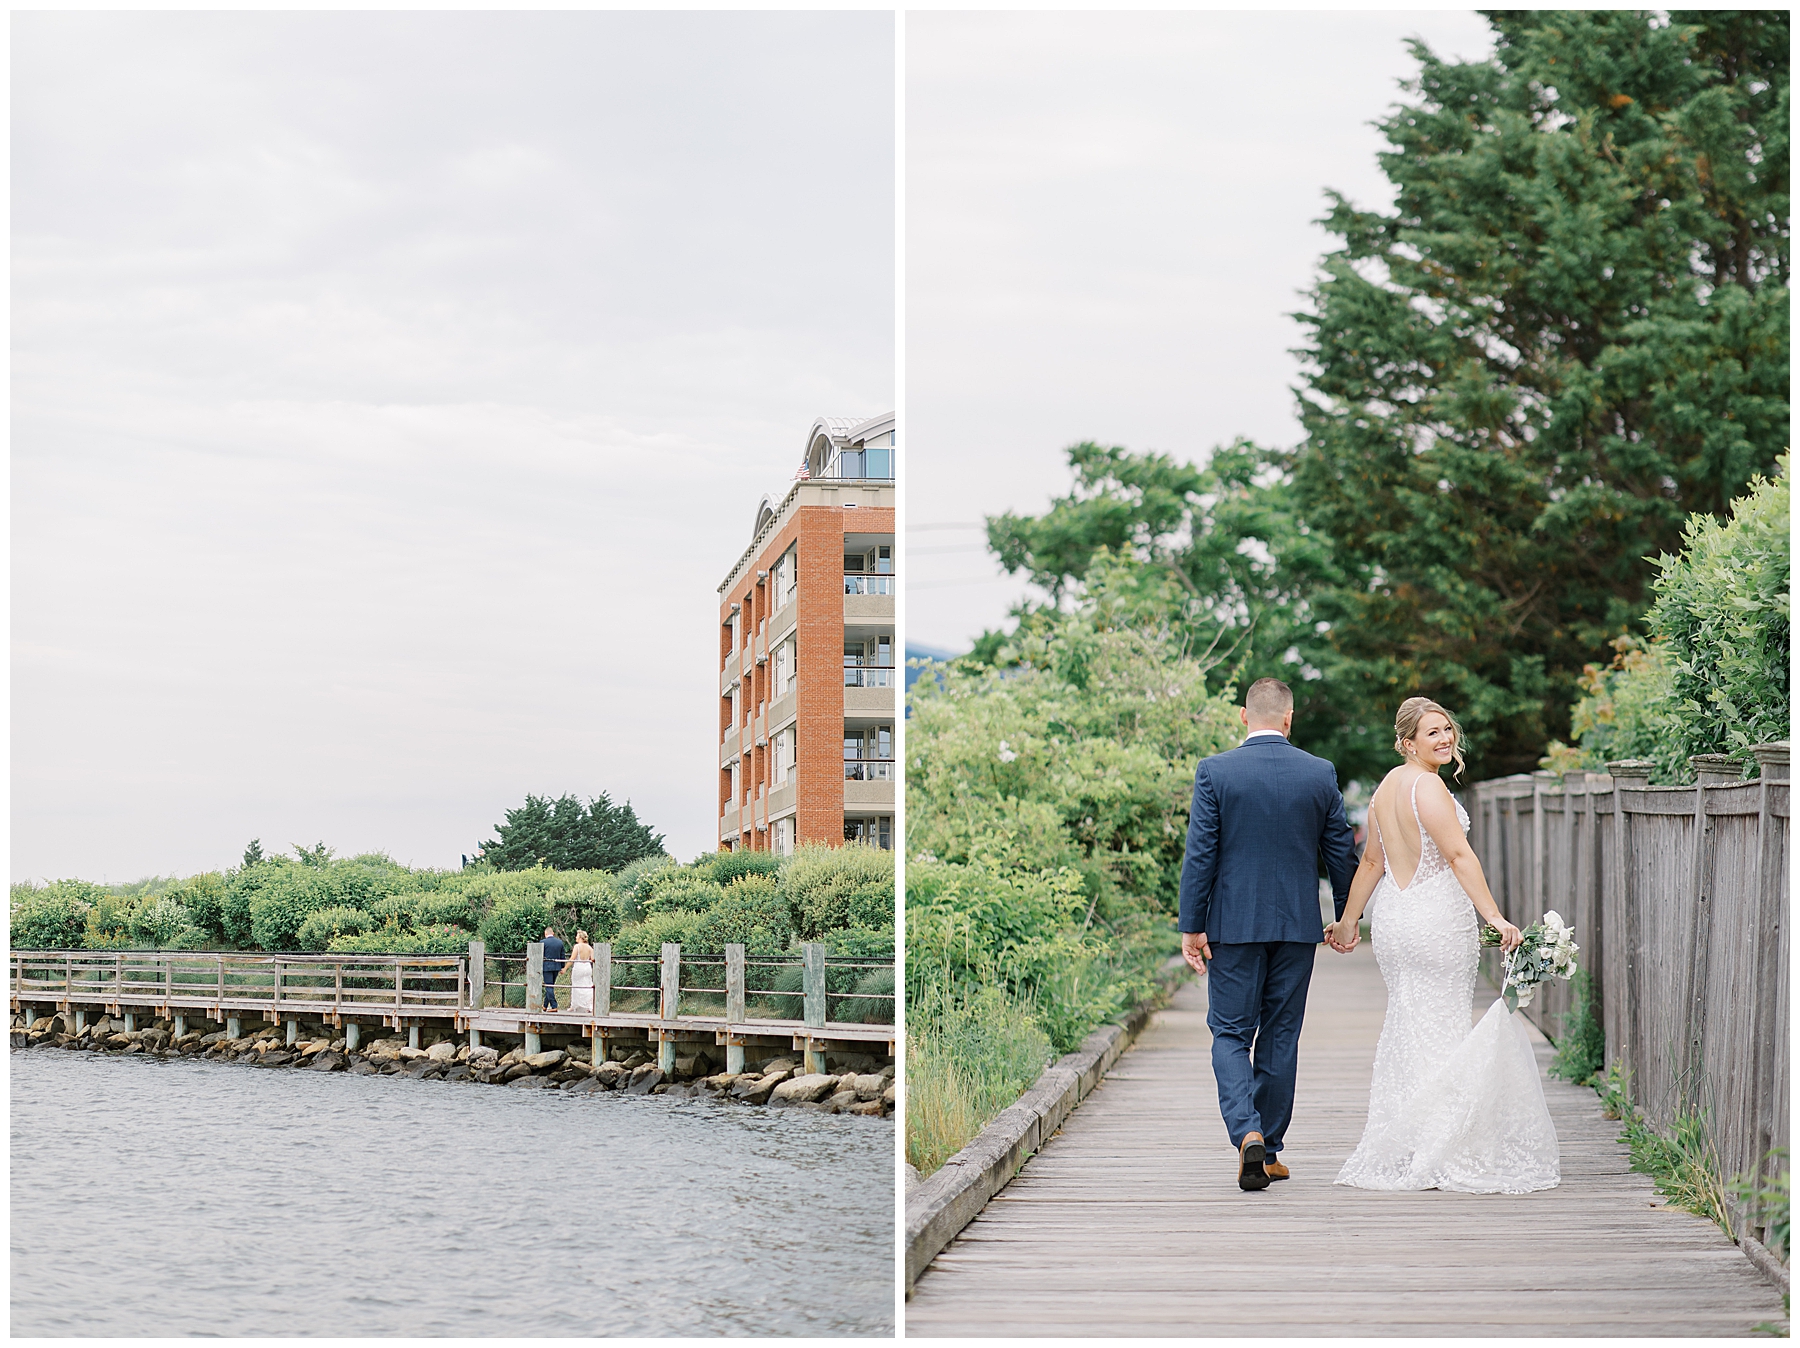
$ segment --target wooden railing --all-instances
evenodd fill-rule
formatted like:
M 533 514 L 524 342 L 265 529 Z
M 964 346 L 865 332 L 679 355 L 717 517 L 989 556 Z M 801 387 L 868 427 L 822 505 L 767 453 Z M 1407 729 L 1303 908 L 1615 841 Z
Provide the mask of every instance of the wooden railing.
M 1582 961 L 1596 981 L 1607 1064 L 1627 1071 L 1633 1100 L 1655 1126 L 1666 1129 L 1680 1113 L 1706 1112 L 1724 1178 L 1770 1172 L 1769 1151 L 1789 1145 L 1788 994 L 1789 753 L 1786 743 L 1755 746 L 1760 779 L 1741 782 L 1739 762 L 1719 755 L 1691 759 L 1698 781 L 1690 786 L 1650 786 L 1648 762 L 1609 763 L 1609 773 L 1530 774 L 1479 783 L 1466 794 L 1473 844 L 1502 912 L 1521 926 L 1554 908 L 1575 928 Z M 1568 985 L 1552 981 L 1526 1013 L 1553 1038 L 1562 1035 L 1571 997 Z M 1734 1204 L 1734 1225 L 1747 1230 L 1752 1216 Z
M 489 955 L 477 940 L 466 955 L 407 955 L 259 954 L 170 951 L 13 951 L 9 960 L 12 1005 L 151 1007 L 179 1011 L 261 1011 L 272 1018 L 318 1016 L 340 1022 L 358 1019 L 440 1018 L 585 1023 L 688 1022 L 851 1033 L 866 1025 L 874 1038 L 894 1025 L 895 994 L 858 987 L 870 973 L 894 968 L 893 960 L 829 956 L 823 944 L 805 944 L 798 956 L 749 957 L 741 945 L 728 945 L 722 955 L 684 954 L 679 944 L 665 944 L 658 956 L 617 956 L 607 943 L 596 946 L 594 1008 L 577 1014 L 565 980 L 557 1010 L 545 1010 L 542 944 L 534 943 L 524 955 Z

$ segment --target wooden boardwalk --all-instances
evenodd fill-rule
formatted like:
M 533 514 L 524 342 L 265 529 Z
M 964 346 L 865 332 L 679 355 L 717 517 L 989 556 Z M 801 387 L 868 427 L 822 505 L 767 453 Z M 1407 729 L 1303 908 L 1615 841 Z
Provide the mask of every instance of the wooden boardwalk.
M 1601 1117 L 1595 1092 L 1546 1077 L 1546 1093 L 1562 1147 L 1563 1185 L 1528 1196 L 1372 1193 L 1335 1186 L 1332 1179 L 1360 1136 L 1386 994 L 1368 941 L 1347 957 L 1321 947 L 1302 1042 L 1295 1118 L 1282 1155 L 1294 1177 L 1257 1194 L 1240 1192 L 1211 1077 L 1204 984 L 1186 983 L 1059 1133 L 925 1272 L 905 1312 L 907 1336 L 1599 1336 L 1742 1336 L 1760 1322 L 1785 1322 L 1782 1296 L 1712 1222 L 1666 1206 L 1647 1177 L 1630 1172 L 1618 1125 Z M 1495 994 L 1484 988 L 1475 1009 L 1484 1010 Z

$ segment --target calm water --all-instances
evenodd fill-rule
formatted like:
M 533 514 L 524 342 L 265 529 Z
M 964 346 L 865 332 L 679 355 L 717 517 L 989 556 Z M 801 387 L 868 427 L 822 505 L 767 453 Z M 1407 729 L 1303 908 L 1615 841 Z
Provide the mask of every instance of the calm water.
M 579 1096 L 439 1082 L 280 1071 L 216 1062 L 120 1058 L 43 1048 L 10 1053 L 12 1321 L 13 1335 L 891 1335 L 894 1326 L 894 1125 L 888 1121 L 614 1094 Z

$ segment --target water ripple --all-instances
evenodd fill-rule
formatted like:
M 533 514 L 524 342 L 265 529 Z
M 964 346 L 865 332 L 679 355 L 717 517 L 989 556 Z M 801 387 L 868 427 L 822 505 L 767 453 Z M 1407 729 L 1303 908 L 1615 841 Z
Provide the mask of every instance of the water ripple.
M 183 1059 L 117 1058 L 42 1048 L 11 1053 L 12 1332 L 16 1335 L 891 1335 L 893 1331 L 894 1125 L 879 1120 L 605 1093 L 576 1096 L 393 1078 L 293 1072 Z

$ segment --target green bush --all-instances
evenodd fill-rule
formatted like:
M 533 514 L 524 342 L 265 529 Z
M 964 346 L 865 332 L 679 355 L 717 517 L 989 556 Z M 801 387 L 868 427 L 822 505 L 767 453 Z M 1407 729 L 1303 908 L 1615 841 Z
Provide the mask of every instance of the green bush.
M 839 1022 L 856 1023 L 893 1024 L 896 1010 L 893 995 L 896 984 L 893 968 L 870 971 L 862 975 L 853 986 L 852 995 L 831 1008 L 830 1018 Z
M 203 943 L 211 944 L 227 940 L 224 928 L 224 907 L 227 891 L 227 878 L 220 871 L 193 875 L 184 882 L 176 893 L 186 908 L 194 925 L 201 934 Z
M 131 934 L 136 941 L 144 945 L 160 949 L 192 948 L 204 942 L 204 935 L 193 921 L 184 903 L 174 894 L 164 894 L 137 906 L 131 916 Z
M 250 937 L 259 948 L 268 951 L 294 951 L 300 949 L 298 938 L 300 926 L 310 914 L 335 906 L 336 896 L 322 869 L 305 865 L 280 866 L 250 898 Z
M 27 883 L 10 886 L 9 935 L 11 947 L 16 950 L 71 950 L 83 948 L 88 913 L 96 902 L 107 893 L 103 887 L 78 880 L 63 880 L 39 887 Z
M 781 953 L 789 944 L 792 932 L 788 905 L 773 875 L 749 873 L 726 886 L 720 899 L 707 910 L 696 932 L 696 939 L 706 951 L 722 951 L 726 944 L 744 944 L 748 956 L 767 956 Z
M 1571 981 L 1572 1009 L 1563 1018 L 1563 1035 L 1556 1040 L 1557 1054 L 1549 1070 L 1553 1074 L 1579 1085 L 1588 1084 L 1598 1076 L 1604 1067 L 1604 1030 L 1596 1013 L 1594 980 L 1590 971 L 1582 966 Z
M 716 853 L 695 863 L 695 870 L 702 870 L 713 880 L 721 885 L 729 885 L 734 881 L 747 876 L 773 876 L 780 868 L 781 858 L 773 853 L 746 850 Z
M 545 928 L 552 923 L 551 901 L 540 895 L 510 895 L 497 900 L 484 919 L 479 929 L 479 936 L 490 954 L 523 954 L 529 943 L 542 940 Z
M 1562 772 L 1578 766 L 1600 771 L 1611 760 L 1634 758 L 1651 762 L 1653 783 L 1674 784 L 1691 780 L 1690 755 L 1732 754 L 1744 762 L 1747 776 L 1757 774 L 1750 746 L 1789 738 L 1789 457 L 1783 454 L 1777 480 L 1755 479 L 1748 494 L 1734 502 L 1729 523 L 1700 513 L 1690 517 L 1681 554 L 1657 558 L 1656 599 L 1645 622 L 1651 637 L 1646 643 L 1628 634 L 1613 641 L 1616 656 L 1608 667 L 1587 666 L 1580 684 L 1584 694 L 1571 711 L 1571 731 L 1578 749 L 1552 743 L 1543 765 Z
M 622 921 L 628 923 L 639 921 L 643 915 L 643 905 L 654 885 L 663 872 L 675 869 L 679 866 L 673 858 L 664 856 L 645 857 L 622 868 L 615 877 Z
M 646 919 L 657 913 L 678 911 L 698 914 L 706 912 L 724 896 L 724 887 L 704 874 L 686 867 L 667 871 L 658 875 L 650 886 L 648 894 L 640 903 L 641 912 Z
M 783 861 L 780 872 L 780 885 L 788 900 L 796 935 L 803 941 L 815 940 L 829 932 L 849 927 L 880 928 L 894 923 L 894 862 L 893 853 L 859 843 L 834 847 L 805 845 Z
M 658 956 L 665 942 L 678 943 L 692 953 L 719 954 L 720 950 L 706 948 L 700 939 L 708 914 L 676 909 L 649 914 L 643 921 L 623 926 L 613 942 L 615 954 L 627 956 Z
M 562 887 L 554 892 L 554 922 L 563 935 L 572 942 L 576 933 L 585 930 L 593 942 L 608 942 L 615 937 L 622 924 L 621 909 L 616 883 L 603 872 L 580 872 L 582 876 L 592 877 L 587 883 Z
M 421 926 L 409 931 L 395 925 L 359 934 L 346 934 L 333 938 L 327 947 L 328 953 L 377 954 L 465 954 L 471 938 L 468 930 L 452 925 L 434 924 Z
M 357 908 L 339 906 L 321 910 L 308 915 L 297 930 L 296 938 L 299 948 L 308 951 L 324 951 L 331 948 L 332 942 L 341 936 L 360 935 L 369 931 L 373 925 L 370 915 Z

